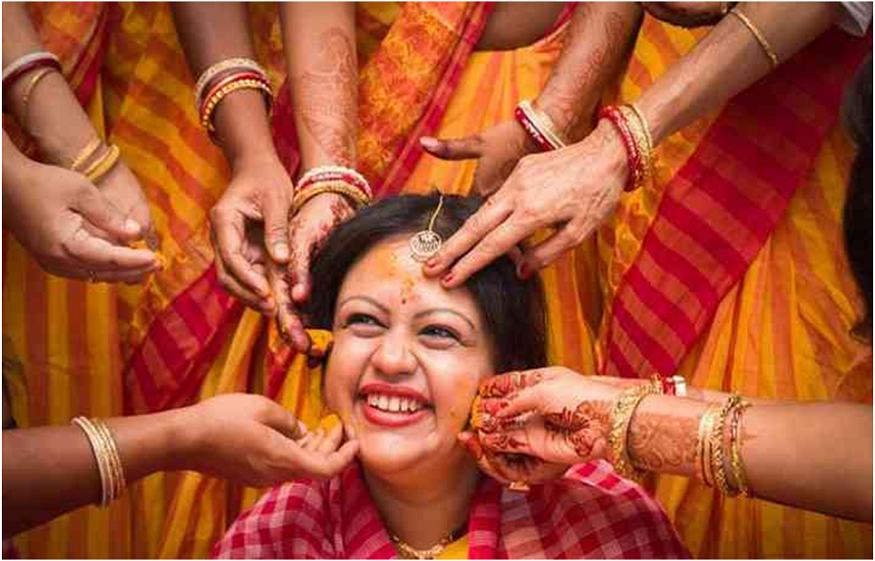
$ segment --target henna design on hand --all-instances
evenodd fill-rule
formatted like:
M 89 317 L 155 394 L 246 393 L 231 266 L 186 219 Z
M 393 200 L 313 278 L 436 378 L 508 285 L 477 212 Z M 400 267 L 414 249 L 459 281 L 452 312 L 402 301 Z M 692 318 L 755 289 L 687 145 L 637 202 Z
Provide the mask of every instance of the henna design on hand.
M 314 68 L 295 80 L 300 99 L 296 100 L 295 109 L 302 117 L 307 130 L 316 140 L 320 147 L 336 164 L 350 166 L 355 161 L 355 137 L 357 122 L 357 91 L 358 73 L 354 46 L 349 37 L 339 28 L 331 28 L 319 38 L 319 51 Z
M 592 454 L 597 445 L 601 441 L 607 442 L 607 438 L 610 428 L 610 419 L 611 403 L 604 401 L 584 401 L 577 406 L 574 411 L 564 407 L 559 413 L 548 413 L 544 415 L 545 427 L 559 438 L 563 439 L 572 447 L 579 458 L 585 461 L 591 459 Z
M 635 466 L 650 471 L 680 473 L 695 473 L 695 453 L 698 434 L 699 419 L 693 417 L 688 418 L 662 414 L 649 414 L 639 413 L 629 428 L 628 439 L 629 454 Z

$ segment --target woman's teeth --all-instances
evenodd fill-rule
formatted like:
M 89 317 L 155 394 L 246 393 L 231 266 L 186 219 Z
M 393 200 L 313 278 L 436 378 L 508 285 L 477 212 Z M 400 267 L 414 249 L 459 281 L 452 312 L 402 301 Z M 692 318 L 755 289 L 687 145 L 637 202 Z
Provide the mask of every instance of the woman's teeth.
M 367 404 L 370 406 L 386 412 L 396 412 L 413 413 L 422 408 L 422 404 L 416 400 L 404 397 L 396 396 L 391 396 L 375 394 L 369 394 L 367 397 Z

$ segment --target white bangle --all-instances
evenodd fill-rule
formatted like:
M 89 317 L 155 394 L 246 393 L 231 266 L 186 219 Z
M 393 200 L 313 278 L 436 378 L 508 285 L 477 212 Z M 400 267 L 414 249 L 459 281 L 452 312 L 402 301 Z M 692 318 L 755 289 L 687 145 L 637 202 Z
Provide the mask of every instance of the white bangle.
M 59 64 L 61 64 L 57 56 L 50 52 L 46 51 L 41 51 L 24 55 L 7 66 L 2 72 L 2 80 L 4 81 L 15 72 L 22 67 L 35 61 L 44 59 L 53 60 Z

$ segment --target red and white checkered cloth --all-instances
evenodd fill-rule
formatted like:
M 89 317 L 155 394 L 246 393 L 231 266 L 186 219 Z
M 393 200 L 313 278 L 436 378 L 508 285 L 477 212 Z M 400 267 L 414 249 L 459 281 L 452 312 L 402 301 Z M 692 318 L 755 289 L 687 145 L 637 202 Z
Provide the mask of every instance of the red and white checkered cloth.
M 607 462 L 599 461 L 574 467 L 561 479 L 536 487 L 524 494 L 508 491 L 490 478 L 484 476 L 472 501 L 468 529 L 469 559 L 496 558 L 690 558 L 688 553 L 660 505 L 637 485 L 618 476 Z M 371 500 L 357 462 L 329 481 L 299 480 L 272 489 L 248 512 L 241 515 L 214 549 L 213 556 L 220 558 L 342 558 L 379 559 L 398 558 L 384 525 Z

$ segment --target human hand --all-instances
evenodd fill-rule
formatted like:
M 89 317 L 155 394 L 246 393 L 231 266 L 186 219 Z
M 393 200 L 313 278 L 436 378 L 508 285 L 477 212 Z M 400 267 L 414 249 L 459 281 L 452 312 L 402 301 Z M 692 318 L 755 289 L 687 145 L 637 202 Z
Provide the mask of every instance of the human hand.
M 341 472 L 353 459 L 358 451 L 358 442 L 354 440 L 341 444 L 344 426 L 339 421 L 327 434 L 322 428 L 311 432 L 285 408 L 265 397 L 251 394 L 228 394 L 215 397 L 181 410 L 177 420 L 181 444 L 181 453 L 172 467 L 176 469 L 189 469 L 252 486 L 264 487 L 299 478 L 329 478 Z
M 736 2 L 707 2 L 642 2 L 641 6 L 652 16 L 664 22 L 681 27 L 690 28 L 708 25 L 713 25 L 719 22 L 722 18 Z
M 476 135 L 458 139 L 439 139 L 428 137 L 421 138 L 421 146 L 430 154 L 441 159 L 452 160 L 478 159 L 473 188 L 476 193 L 485 197 L 497 191 L 507 179 L 520 159 L 527 154 L 536 152 L 539 148 L 516 120 L 509 120 L 491 127 Z
M 120 211 L 123 217 L 132 219 L 141 226 L 142 237 L 146 243 L 147 247 L 153 251 L 157 251 L 160 246 L 159 240 L 154 226 L 148 201 L 135 175 L 123 162 L 119 161 L 107 174 L 96 182 L 101 194 Z
M 354 211 L 349 201 L 342 195 L 334 193 L 322 193 L 307 201 L 291 221 L 290 229 L 291 257 L 287 272 L 274 266 L 268 266 L 269 277 L 278 306 L 277 318 L 280 330 L 298 352 L 305 352 L 309 350 L 310 342 L 304 330 L 304 326 L 298 314 L 298 306 L 309 298 L 311 291 L 310 265 L 313 257 L 336 226 L 353 215 Z
M 603 119 L 593 133 L 581 142 L 556 151 L 523 157 L 504 185 L 441 247 L 440 252 L 425 263 L 424 271 L 427 276 L 443 275 L 442 282 L 446 288 L 454 288 L 464 283 L 470 276 L 513 248 L 520 242 L 541 228 L 550 227 L 557 231 L 547 239 L 527 249 L 518 263 L 517 275 L 523 278 L 552 263 L 565 252 L 577 246 L 597 228 L 615 208 L 625 185 L 628 172 L 625 149 L 620 137 L 611 123 Z
M 126 244 L 142 238 L 143 226 L 123 213 L 95 186 L 82 175 L 57 166 L 29 162 L 24 165 L 13 181 L 4 182 L 3 191 L 4 215 L 6 225 L 46 272 L 64 277 L 109 282 L 139 282 L 149 273 L 160 267 L 157 257 L 152 251 L 128 248 Z
M 533 456 L 519 453 L 495 451 L 484 446 L 480 436 L 474 431 L 464 431 L 458 435 L 458 439 L 477 462 L 480 469 L 489 476 L 508 486 L 516 485 L 516 490 L 527 490 L 528 484 L 540 484 L 560 477 L 569 469 L 567 465 L 549 463 Z
M 624 384 L 611 383 L 583 376 L 561 366 L 506 374 L 488 379 L 482 383 L 472 416 L 474 426 L 483 449 L 490 454 L 509 453 L 529 455 L 547 462 L 567 466 L 607 457 L 611 408 L 624 388 Z
M 293 190 L 292 182 L 283 166 L 273 154 L 259 159 L 246 159 L 237 163 L 229 186 L 219 201 L 210 211 L 211 239 L 214 250 L 218 279 L 225 289 L 251 307 L 269 316 L 276 315 L 276 303 L 266 273 L 266 262 L 271 259 L 282 265 L 289 261 L 288 216 Z

